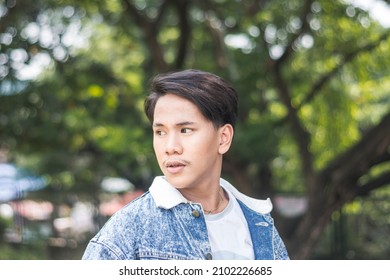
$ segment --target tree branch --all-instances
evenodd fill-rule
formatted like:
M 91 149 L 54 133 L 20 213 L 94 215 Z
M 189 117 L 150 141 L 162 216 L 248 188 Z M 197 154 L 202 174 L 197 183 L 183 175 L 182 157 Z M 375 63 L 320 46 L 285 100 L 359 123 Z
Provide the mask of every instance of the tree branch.
M 382 187 L 387 184 L 390 184 L 390 172 L 386 172 L 388 173 L 384 173 L 368 182 L 367 183 L 357 187 L 355 194 L 355 196 L 365 196 L 369 194 L 372 191 L 381 187 Z
M 188 9 L 189 5 L 189 0 L 176 0 L 175 3 L 177 10 L 179 18 L 179 23 L 180 35 L 178 45 L 177 53 L 175 63 L 175 68 L 180 69 L 183 65 L 185 61 L 186 56 L 188 47 L 191 41 L 191 32 Z
M 132 1 L 128 0 L 123 0 L 124 5 L 130 16 L 133 17 L 135 22 L 139 27 L 142 31 L 145 37 L 147 44 L 149 50 L 152 57 L 152 60 L 156 67 L 159 72 L 166 72 L 169 68 L 167 63 L 164 58 L 162 46 L 159 43 L 157 39 L 158 29 L 158 24 L 161 20 L 168 4 L 169 0 L 165 0 L 161 5 L 159 9 L 158 15 L 155 21 L 151 21 L 148 17 L 140 12 L 134 5 Z
M 303 6 L 303 8 L 301 14 L 299 18 L 302 23 L 301 29 L 295 35 L 290 38 L 288 45 L 287 45 L 283 54 L 278 60 L 277 58 L 276 64 L 281 64 L 285 62 L 291 55 L 294 51 L 293 46 L 295 42 L 301 35 L 310 30 L 309 22 L 308 22 L 307 18 L 308 16 L 311 12 L 311 6 L 314 1 L 312 0 L 306 0 Z
M 337 158 L 321 171 L 321 178 L 326 182 L 332 182 L 331 185 L 339 185 L 341 186 L 352 178 L 358 179 L 368 171 L 372 166 L 381 161 L 384 156 L 388 157 L 390 142 L 390 117 L 390 112 L 382 118 L 381 122 L 366 133 L 359 142 Z
M 327 73 L 322 76 L 312 87 L 308 93 L 305 98 L 297 108 L 298 110 L 304 105 L 310 102 L 315 96 L 319 94 L 322 87 L 332 78 L 338 73 L 340 69 L 350 62 L 361 53 L 370 51 L 377 47 L 385 40 L 390 36 L 390 30 L 381 35 L 377 41 L 369 43 L 368 44 L 349 53 L 344 56 L 341 62 Z
M 282 56 L 274 62 L 270 59 L 267 64 L 269 69 L 274 75 L 275 81 L 280 99 L 287 109 L 287 120 L 291 126 L 292 134 L 298 147 L 302 164 L 302 168 L 306 185 L 310 193 L 315 193 L 315 182 L 314 184 L 315 177 L 315 173 L 313 165 L 313 156 L 309 149 L 311 140 L 310 135 L 303 126 L 299 118 L 297 109 L 292 105 L 291 94 L 286 82 L 283 77 L 282 72 L 283 65 L 293 52 L 293 45 L 297 38 L 309 29 L 309 25 L 306 19 L 311 10 L 310 10 L 313 0 L 306 0 L 303 6 L 300 18 L 302 22 L 302 26 L 299 32 L 291 38 Z M 265 38 L 263 38 L 263 43 L 267 45 Z
M 293 107 L 288 87 L 281 74 L 281 70 L 277 67 L 273 71 L 278 89 L 279 96 L 282 102 L 287 109 L 287 117 L 288 121 L 291 126 L 291 130 L 294 137 L 298 146 L 304 174 L 307 179 L 312 176 L 314 172 L 313 167 L 313 156 L 309 150 L 310 142 L 310 135 L 302 125 L 297 113 L 297 110 Z M 307 184 L 312 180 L 307 180 L 306 182 Z

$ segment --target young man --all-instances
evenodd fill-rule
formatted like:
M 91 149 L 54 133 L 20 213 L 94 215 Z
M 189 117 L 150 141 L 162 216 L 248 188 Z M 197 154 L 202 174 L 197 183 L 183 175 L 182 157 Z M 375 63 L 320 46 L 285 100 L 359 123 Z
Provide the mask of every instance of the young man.
M 156 76 L 152 82 L 151 91 L 145 102 L 145 111 L 153 127 L 153 145 L 157 160 L 164 176 L 156 177 L 148 192 L 113 215 L 87 246 L 83 259 L 180 259 L 184 260 L 207 259 L 288 259 L 288 253 L 275 227 L 270 213 L 272 206 L 270 200 L 258 200 L 242 194 L 227 181 L 220 178 L 223 156 L 229 149 L 232 143 L 237 113 L 237 93 L 226 81 L 213 74 L 197 70 L 188 70 Z

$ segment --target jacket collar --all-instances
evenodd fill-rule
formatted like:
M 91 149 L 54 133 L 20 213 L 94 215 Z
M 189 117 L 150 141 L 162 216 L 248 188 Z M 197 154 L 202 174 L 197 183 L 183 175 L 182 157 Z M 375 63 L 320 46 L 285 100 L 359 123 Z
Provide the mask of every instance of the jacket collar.
M 157 176 L 154 180 L 149 190 L 158 208 L 170 209 L 182 203 L 190 203 L 179 191 L 168 182 L 164 176 Z M 232 193 L 234 197 L 244 203 L 248 207 L 253 210 L 262 214 L 270 213 L 273 207 L 271 202 L 269 198 L 263 200 L 255 199 L 245 195 L 239 191 L 227 181 L 221 178 L 220 180 L 220 184 L 223 188 Z

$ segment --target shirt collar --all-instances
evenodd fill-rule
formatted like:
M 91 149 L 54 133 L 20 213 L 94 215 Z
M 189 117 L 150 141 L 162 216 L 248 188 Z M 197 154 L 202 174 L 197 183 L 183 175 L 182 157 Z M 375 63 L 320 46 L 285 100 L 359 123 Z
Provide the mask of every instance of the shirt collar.
M 189 201 L 174 187 L 168 182 L 164 176 L 157 176 L 154 180 L 149 190 L 157 206 L 164 209 L 170 209 L 182 203 L 189 203 Z M 270 213 L 273 207 L 271 202 L 269 198 L 263 200 L 255 199 L 245 195 L 239 191 L 227 181 L 221 178 L 220 181 L 220 185 L 225 189 L 231 192 L 235 198 L 241 201 L 247 206 L 253 210 L 262 214 Z
M 188 203 L 189 201 L 174 187 L 168 182 L 164 176 L 156 176 L 149 190 L 157 206 L 158 207 L 166 209 L 170 209 L 176 206 L 181 203 Z

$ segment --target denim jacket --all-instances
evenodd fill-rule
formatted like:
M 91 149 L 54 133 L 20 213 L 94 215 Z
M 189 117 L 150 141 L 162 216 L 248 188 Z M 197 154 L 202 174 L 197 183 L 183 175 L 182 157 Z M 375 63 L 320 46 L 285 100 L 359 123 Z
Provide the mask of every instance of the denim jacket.
M 128 204 L 112 216 L 103 227 L 90 241 L 81 259 L 90 259 L 131 260 L 135 259 L 152 260 L 160 259 L 165 260 L 171 259 L 178 260 L 199 260 L 212 259 L 212 255 L 203 211 L 201 205 L 189 201 L 175 188 L 168 183 L 162 175 L 155 178 L 148 192 Z M 242 194 L 224 179 L 220 179 L 221 186 L 231 192 L 238 201 L 246 218 L 253 244 L 255 259 L 289 259 L 286 248 L 275 227 L 270 213 L 272 205 L 270 200 L 258 200 Z

